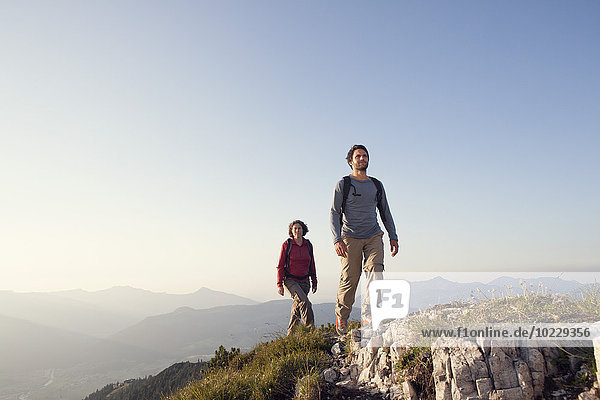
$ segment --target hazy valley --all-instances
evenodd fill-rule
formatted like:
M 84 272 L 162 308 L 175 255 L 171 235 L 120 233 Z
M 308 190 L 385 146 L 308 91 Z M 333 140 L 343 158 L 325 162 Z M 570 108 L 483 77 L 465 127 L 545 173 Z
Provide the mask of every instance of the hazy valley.
M 194 293 L 185 295 L 172 295 L 125 287 L 118 287 L 97 292 L 73 291 L 49 293 L 30 293 L 0 292 L 0 400 L 52 400 L 57 399 L 78 400 L 109 383 L 156 374 L 176 362 L 186 360 L 209 359 L 219 345 L 247 349 L 286 330 L 292 300 L 287 299 L 258 303 L 253 300 L 204 288 Z M 520 279 L 500 278 L 487 284 L 477 283 L 458 283 L 439 278 L 427 281 L 411 283 L 411 310 L 425 309 L 430 306 L 455 300 L 467 300 L 472 294 L 502 292 L 511 287 L 520 290 Z M 582 285 L 578 283 L 554 278 L 543 278 L 525 282 L 529 288 L 536 288 L 540 285 L 554 293 L 567 293 Z M 315 319 L 318 324 L 334 323 L 333 303 L 314 304 Z M 360 318 L 355 309 L 354 318 Z

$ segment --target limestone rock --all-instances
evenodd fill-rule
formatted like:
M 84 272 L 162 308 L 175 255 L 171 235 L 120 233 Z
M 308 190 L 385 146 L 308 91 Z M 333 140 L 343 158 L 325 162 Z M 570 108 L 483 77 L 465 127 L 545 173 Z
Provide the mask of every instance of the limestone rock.
M 359 351 L 357 359 L 357 363 L 361 368 L 365 368 L 367 366 L 371 364 L 378 350 L 377 348 L 370 347 L 367 347 L 363 348 Z
M 359 368 L 357 364 L 352 364 L 349 366 L 350 374 L 350 378 L 354 381 L 356 381 L 357 380 L 360 373 L 360 372 Z
M 511 358 L 506 353 L 503 348 L 493 348 L 490 353 L 489 360 L 489 364 L 495 387 L 498 389 L 511 389 L 519 386 L 517 375 Z
M 477 397 L 477 390 L 471 374 L 471 370 L 463 352 L 463 348 L 458 347 L 450 350 L 451 365 L 452 371 L 452 399 L 464 399 L 470 397 Z
M 577 400 L 598 400 L 600 397 L 598 397 L 591 391 L 587 391 L 579 394 Z
M 419 400 L 419 398 L 417 392 L 412 383 L 405 381 L 402 383 L 403 395 L 404 393 L 404 398 L 408 400 Z
M 444 342 L 438 341 L 431 345 L 431 352 L 433 368 L 433 380 L 436 400 L 536 400 L 544 398 L 547 378 L 557 385 L 556 396 L 567 396 L 567 392 L 559 390 L 566 383 L 565 376 L 574 374 L 579 367 L 579 362 L 574 362 L 567 371 L 561 370 L 557 361 L 563 354 L 558 348 L 548 347 L 533 348 L 507 344 L 503 341 L 500 347 L 494 339 L 479 340 L 475 342 L 469 342 L 459 338 L 450 339 L 446 338 Z M 339 386 L 355 385 L 359 388 L 371 390 L 375 393 L 386 393 L 387 399 L 418 399 L 422 394 L 416 393 L 415 386 L 408 382 L 398 384 L 405 379 L 394 366 L 408 349 L 405 336 L 411 332 L 400 321 L 392 321 L 383 332 L 373 332 L 351 331 L 348 345 L 348 357 L 341 344 L 333 350 L 336 368 L 340 371 L 341 377 L 336 377 Z M 597 394 L 597 389 L 580 394 L 580 400 L 600 399 Z M 596 357 L 600 366 L 600 338 L 594 342 Z
M 372 362 L 365 367 L 364 366 L 358 377 L 358 382 L 370 382 L 371 380 L 374 376 L 374 370 L 375 364 L 376 363 Z
M 534 400 L 534 394 L 532 380 L 528 365 L 522 360 L 518 360 L 514 363 L 516 372 L 519 384 L 523 394 L 523 400 Z
M 476 380 L 475 382 L 477 390 L 479 397 L 483 399 L 487 399 L 489 396 L 493 388 L 493 386 L 491 378 L 487 377 L 485 378 L 481 378 Z
M 351 380 L 349 379 L 347 379 L 336 383 L 336 386 L 345 387 L 343 388 L 352 389 L 356 389 L 357 385 Z
M 523 359 L 528 365 L 531 375 L 534 398 L 543 398 L 543 391 L 546 372 L 545 362 L 543 354 L 537 348 L 523 348 L 521 351 L 521 355 Z
M 516 387 L 508 389 L 499 389 L 492 392 L 489 399 L 492 400 L 523 400 L 523 393 L 520 387 Z
M 331 351 L 331 353 L 334 355 L 339 355 L 344 351 L 343 346 L 341 342 L 337 342 L 332 346 Z
M 349 378 L 350 373 L 350 369 L 347 367 L 341 367 L 339 371 L 340 375 L 340 379 L 345 380 L 343 379 Z
M 451 370 L 450 349 L 446 347 L 434 347 L 432 349 L 433 374 L 436 396 L 436 400 L 452 400 L 451 385 L 452 372 Z
M 338 376 L 338 374 L 336 370 L 332 368 L 327 368 L 322 372 L 323 376 L 323 379 L 328 382 L 331 383 L 335 382 Z

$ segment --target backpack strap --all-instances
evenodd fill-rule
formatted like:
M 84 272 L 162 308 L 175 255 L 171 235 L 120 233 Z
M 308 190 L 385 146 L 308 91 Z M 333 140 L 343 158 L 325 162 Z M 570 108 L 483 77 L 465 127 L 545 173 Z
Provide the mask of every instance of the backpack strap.
M 377 208 L 379 209 L 380 217 L 385 224 L 386 220 L 386 219 L 384 211 L 384 207 L 382 198 L 383 194 L 383 191 L 381 182 L 377 179 L 373 177 L 368 177 L 372 180 L 376 187 L 377 192 L 376 194 L 377 204 Z
M 342 220 L 345 209 L 346 202 L 348 197 L 351 185 L 351 181 L 350 177 L 346 175 L 346 176 L 343 177 L 343 181 L 342 196 L 343 194 L 340 215 L 340 226 L 342 226 Z
M 314 261 L 313 247 L 311 242 L 307 239 L 303 239 L 307 241 L 306 242 L 309 250 L 310 257 L 309 268 L 309 275 L 312 276 L 316 276 L 315 271 L 311 271 L 310 268 Z
M 379 211 L 382 220 L 385 224 L 386 219 L 384 211 L 383 200 L 382 201 L 383 191 L 381 182 L 377 179 L 373 177 L 369 177 L 373 182 L 376 188 L 376 195 L 377 207 Z M 340 216 L 340 227 L 342 224 L 342 216 L 345 210 L 346 201 L 348 197 L 351 185 L 351 180 L 349 176 L 344 176 L 343 179 L 344 180 L 342 192 L 343 195 Z
M 291 249 L 292 245 L 292 239 L 288 237 L 287 242 L 286 252 L 285 261 L 285 269 L 287 274 L 287 269 L 289 268 L 290 256 Z

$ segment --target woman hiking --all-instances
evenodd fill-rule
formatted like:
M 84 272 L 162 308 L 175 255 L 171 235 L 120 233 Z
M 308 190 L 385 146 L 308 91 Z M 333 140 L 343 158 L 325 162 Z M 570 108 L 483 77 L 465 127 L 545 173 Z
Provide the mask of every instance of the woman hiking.
M 312 284 L 312 292 L 315 293 L 317 289 L 317 284 L 316 271 L 312 245 L 304 236 L 308 233 L 308 228 L 306 224 L 299 220 L 295 220 L 290 223 L 288 232 L 290 237 L 282 245 L 279 261 L 277 268 L 277 278 L 278 294 L 284 296 L 284 287 L 290 294 L 293 300 L 291 312 L 291 316 L 288 328 L 287 335 L 292 334 L 296 326 L 301 322 L 306 326 L 310 328 L 314 328 L 314 316 L 311 301 L 307 298 Z

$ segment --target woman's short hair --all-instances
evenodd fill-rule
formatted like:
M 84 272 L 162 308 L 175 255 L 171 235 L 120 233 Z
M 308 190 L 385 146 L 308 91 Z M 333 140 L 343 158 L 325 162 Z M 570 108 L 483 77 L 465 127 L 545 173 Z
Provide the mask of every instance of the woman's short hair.
M 292 237 L 293 237 L 292 229 L 295 224 L 300 224 L 303 230 L 303 232 L 302 236 L 305 236 L 308 232 L 309 230 L 307 226 L 303 221 L 299 220 L 295 220 L 291 222 L 289 226 L 289 236 Z
M 360 149 L 364 150 L 367 154 L 367 157 L 369 154 L 367 148 L 363 145 L 358 144 L 353 146 L 352 146 L 350 150 L 348 151 L 346 159 L 351 169 L 352 167 L 351 163 L 352 165 L 353 154 L 355 150 Z

